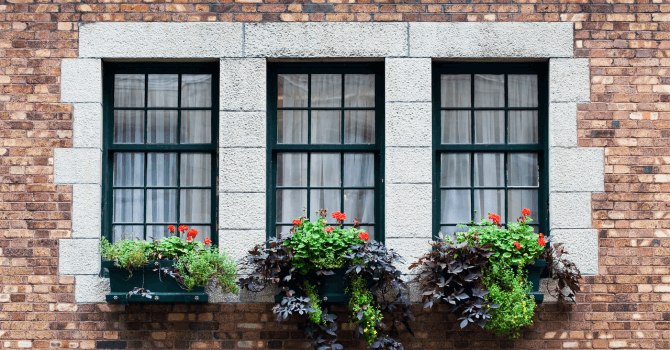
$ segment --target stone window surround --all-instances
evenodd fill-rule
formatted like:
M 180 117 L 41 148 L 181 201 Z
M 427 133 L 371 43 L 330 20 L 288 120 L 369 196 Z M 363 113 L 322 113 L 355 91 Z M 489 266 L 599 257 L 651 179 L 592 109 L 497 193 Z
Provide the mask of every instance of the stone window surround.
M 61 60 L 61 102 L 74 105 L 73 148 L 54 149 L 54 183 L 73 185 L 72 238 L 59 240 L 59 275 L 75 275 L 75 298 L 77 303 L 102 303 L 109 289 L 109 281 L 100 277 L 99 242 L 101 231 L 102 59 L 157 60 L 220 60 L 219 215 L 219 242 L 233 257 L 238 258 L 254 244 L 265 239 L 266 167 L 266 63 L 268 59 L 344 59 L 349 60 L 376 59 L 385 61 L 386 156 L 385 177 L 386 244 L 410 260 L 428 250 L 431 237 L 432 193 L 431 137 L 432 117 L 431 74 L 432 61 L 445 59 L 478 61 L 549 60 L 549 183 L 552 238 L 564 243 L 584 275 L 598 275 L 598 232 L 591 227 L 591 193 L 604 191 L 603 148 L 577 148 L 577 103 L 589 103 L 590 92 L 588 59 L 574 59 L 572 23 L 279 23 L 112 23 L 100 22 L 79 25 L 79 58 Z M 212 301 L 251 301 L 227 296 L 212 296 Z M 418 226 L 413 218 L 418 212 L 425 218 Z

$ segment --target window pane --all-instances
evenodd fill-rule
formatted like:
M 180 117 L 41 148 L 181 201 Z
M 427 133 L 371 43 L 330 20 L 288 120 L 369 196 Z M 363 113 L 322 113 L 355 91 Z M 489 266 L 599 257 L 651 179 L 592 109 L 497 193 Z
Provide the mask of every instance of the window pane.
M 509 144 L 538 144 L 538 111 L 509 111 Z
M 144 153 L 114 153 L 113 176 L 113 186 L 144 186 Z
M 474 178 L 475 186 L 482 187 L 491 187 L 504 186 L 504 153 L 475 153 L 474 158 Z
M 147 190 L 146 219 L 146 223 L 169 223 L 176 222 L 177 218 L 176 212 L 177 208 L 177 190 L 156 189 L 152 190 Z
M 311 153 L 310 172 L 310 186 L 339 187 L 341 186 L 341 153 Z
M 508 158 L 509 175 L 508 182 L 509 186 L 539 186 L 539 172 L 537 154 L 531 153 L 509 153 Z
M 443 153 L 441 156 L 441 173 L 440 186 L 447 187 L 469 187 L 471 182 L 470 165 L 470 153 Z
M 144 190 L 140 189 L 118 189 L 113 191 L 113 199 L 114 203 L 113 212 L 113 222 L 118 223 L 142 223 L 144 220 Z
M 352 222 L 353 219 L 363 223 L 374 223 L 374 190 L 344 190 L 344 212 L 347 216 L 347 222 Z
M 167 225 L 161 224 L 163 225 L 147 225 L 146 228 L 146 234 L 147 240 L 151 240 L 153 237 L 153 240 L 157 240 L 172 236 L 170 232 L 167 229 Z
M 441 132 L 442 138 L 442 144 L 467 144 L 471 143 L 471 122 L 470 111 L 441 111 L 441 123 L 442 128 Z
M 148 74 L 148 107 L 178 107 L 178 74 Z
M 277 153 L 277 186 L 307 186 L 307 153 Z
M 315 74 L 311 76 L 312 80 L 311 89 L 311 107 L 342 107 L 342 76 L 339 74 Z
M 344 187 L 374 187 L 374 155 L 370 153 L 344 153 Z
M 336 222 L 334 218 L 330 214 L 336 211 L 341 211 L 341 190 L 310 190 L 310 218 L 313 222 L 317 220 L 319 216 L 317 211 L 321 209 L 327 209 L 326 222 L 333 224 Z
M 312 114 L 312 121 L 311 125 L 312 129 L 311 136 L 311 143 L 318 144 L 337 144 L 341 143 L 341 111 L 318 111 L 314 110 L 310 113 Z
M 346 74 L 345 77 L 345 107 L 375 107 L 375 75 Z
M 211 186 L 211 154 L 207 153 L 182 153 L 181 155 L 180 178 L 181 186 Z
M 178 121 L 177 123 L 178 113 L 176 110 L 149 110 L 147 113 L 147 122 L 148 126 L 147 135 L 147 143 L 152 144 L 172 144 L 177 143 L 177 133 Z
M 131 240 L 140 239 L 144 239 L 144 230 L 143 226 L 135 225 L 114 225 L 113 227 L 114 237 L 114 241 L 118 241 L 124 239 Z
M 475 111 L 475 143 L 480 144 L 500 144 L 505 143 L 505 111 Z
M 498 214 L 501 218 L 501 222 L 505 221 L 505 190 L 474 190 L 474 205 L 477 212 L 475 215 L 475 222 L 479 222 L 480 218 L 488 218 L 488 213 Z
M 524 208 L 528 208 L 531 212 L 530 216 L 534 224 L 538 224 L 538 190 L 508 190 L 508 207 L 509 211 L 508 218 L 508 222 L 516 222 L 517 218 L 521 216 L 521 212 Z
M 121 144 L 140 144 L 144 143 L 144 111 L 140 110 L 114 110 L 114 143 Z
M 290 233 L 290 229 L 294 226 L 292 225 L 277 225 L 276 227 L 276 231 L 277 237 L 279 237 L 284 234 L 288 234 Z
M 465 223 L 470 221 L 471 217 L 471 200 L 470 196 L 471 192 L 470 190 L 441 190 L 441 223 Z
M 475 75 L 475 107 L 505 107 L 504 92 L 504 75 Z
M 344 119 L 345 124 L 344 127 L 344 144 L 371 144 L 375 143 L 375 111 L 345 111 L 344 114 L 345 118 Z
M 304 144 L 308 143 L 308 119 L 307 121 L 308 111 L 301 111 L 281 110 L 277 112 L 277 132 L 278 130 L 277 141 L 278 144 Z
M 190 189 L 186 190 L 182 189 L 180 192 L 180 223 L 209 223 L 211 219 L 211 190 L 207 189 Z
M 300 75 L 296 74 L 278 74 L 278 98 L 277 105 L 279 108 L 286 107 L 308 107 L 307 97 L 308 91 L 308 75 L 304 74 Z
M 375 227 L 370 225 L 363 225 L 359 227 L 359 229 L 369 234 L 370 238 L 370 239 L 374 239 L 375 235 Z
M 148 153 L 147 158 L 147 187 L 158 186 L 177 186 L 177 171 L 178 167 L 177 162 L 177 153 Z
M 471 75 L 467 74 L 465 75 L 441 75 L 441 105 L 443 108 L 454 107 L 471 107 Z
M 467 232 L 468 229 L 462 228 L 460 228 L 456 226 L 441 226 L 440 230 L 444 236 L 453 236 L 458 232 Z
M 277 223 L 290 223 L 295 219 L 302 216 L 306 216 L 308 214 L 302 210 L 307 207 L 307 190 L 283 189 L 277 189 L 276 218 Z
M 538 82 L 537 75 L 516 75 L 512 74 L 508 76 L 508 103 L 510 107 L 538 107 Z
M 201 74 L 197 75 L 189 74 L 182 74 L 181 108 L 198 107 L 211 107 L 212 101 L 212 74 Z
M 180 141 L 183 144 L 206 143 L 210 143 L 212 139 L 211 124 L 211 111 L 207 110 L 187 111 L 185 110 L 180 113 L 182 119 Z
M 144 107 L 145 82 L 145 78 L 144 74 L 115 74 L 114 79 L 114 107 Z

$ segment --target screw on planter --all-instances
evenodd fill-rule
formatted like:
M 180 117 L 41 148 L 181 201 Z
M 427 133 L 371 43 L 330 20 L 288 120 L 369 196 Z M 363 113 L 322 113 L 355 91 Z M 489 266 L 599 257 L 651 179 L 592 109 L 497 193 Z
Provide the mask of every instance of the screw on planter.
M 158 301 L 159 300 L 159 296 L 155 296 L 154 299 L 154 300 Z
M 326 296 L 324 296 L 323 301 L 327 301 L 328 299 L 328 297 Z
M 159 266 L 160 264 L 157 260 L 155 263 L 155 266 Z
M 199 299 L 199 296 L 195 296 L 194 299 L 196 301 L 200 300 Z
M 116 294 L 113 298 L 114 300 L 118 300 L 118 296 Z

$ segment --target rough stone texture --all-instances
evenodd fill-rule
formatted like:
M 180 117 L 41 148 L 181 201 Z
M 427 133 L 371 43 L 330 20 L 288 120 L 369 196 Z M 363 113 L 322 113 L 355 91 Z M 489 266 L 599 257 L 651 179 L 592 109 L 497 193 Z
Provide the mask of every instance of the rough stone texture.
M 575 148 L 571 149 L 557 148 L 551 148 L 549 153 L 549 178 L 550 192 L 604 192 L 603 158 L 603 149 L 599 148 Z
M 390 147 L 385 149 L 385 183 L 390 184 L 399 183 L 432 184 L 432 150 L 428 147 Z
M 262 244 L 266 239 L 266 233 L 264 229 L 262 230 L 219 230 L 219 241 L 220 250 L 225 249 L 228 254 L 235 260 L 238 261 L 245 256 L 246 256 L 248 251 L 252 249 L 255 245 Z
M 74 103 L 73 138 L 73 144 L 75 148 L 102 148 L 102 105 L 99 103 Z
M 219 196 L 219 228 L 224 229 L 247 229 L 266 230 L 266 193 L 221 193 Z
M 267 74 L 266 69 L 266 60 L 261 58 L 246 58 L 242 59 L 220 59 L 220 109 L 223 111 L 266 111 L 266 101 L 267 87 L 266 78 Z
M 432 78 L 431 74 L 432 62 L 430 58 L 385 58 L 385 97 L 387 102 L 429 102 L 433 99 L 431 95 L 432 91 L 431 86 Z
M 99 250 L 100 238 L 94 239 L 63 239 L 59 240 L 59 275 L 98 275 L 100 272 L 100 257 Z
M 410 43 L 410 57 L 452 57 L 475 58 L 503 58 L 520 57 L 535 58 L 558 57 L 573 57 L 573 23 L 409 23 Z
M 549 81 L 550 102 L 583 102 L 585 103 L 590 101 L 590 85 L 589 60 L 584 58 L 550 58 Z
M 415 274 L 418 272 L 416 271 L 410 271 L 408 268 L 411 263 L 417 260 L 417 258 L 429 252 L 431 248 L 430 243 L 433 239 L 429 236 L 422 238 L 386 238 L 385 244 L 388 248 L 392 249 L 402 256 L 405 260 L 405 264 L 400 269 L 404 275 Z
M 591 228 L 591 192 L 575 192 L 569 193 L 555 192 L 550 194 L 550 225 L 551 229 L 564 228 Z
M 257 147 L 266 148 L 266 138 L 266 112 L 229 112 L 221 111 L 219 115 L 219 120 L 220 124 L 219 131 L 219 147 Z
M 79 53 L 80 57 L 111 58 L 200 58 L 243 57 L 243 29 L 241 23 L 108 23 L 100 22 L 81 24 L 79 36 L 80 48 Z
M 101 237 L 101 186 L 98 184 L 74 184 L 73 189 L 72 226 L 72 238 L 97 238 Z
M 553 242 L 559 242 L 564 243 L 565 248 L 570 254 L 566 257 L 575 263 L 583 276 L 594 275 L 599 274 L 599 264 L 598 234 L 596 229 L 557 229 L 552 231 L 551 236 Z
M 266 187 L 266 150 L 263 148 L 223 148 L 219 150 L 219 190 L 222 192 L 260 192 L 265 193 Z
M 76 149 L 54 149 L 54 182 L 58 184 L 100 184 L 102 167 L 101 162 L 101 153 L 100 149 L 86 148 L 80 148 Z
M 405 146 L 417 146 L 432 147 L 432 103 L 386 103 L 385 131 L 386 141 L 386 147 Z
M 77 303 L 105 303 L 105 296 L 111 292 L 110 283 L 109 278 L 102 278 L 97 275 L 79 275 L 75 277 L 75 299 Z
M 388 238 L 405 237 L 430 239 L 432 230 L 432 185 L 428 184 L 387 184 L 385 187 L 385 236 Z
M 102 64 L 100 59 L 63 59 L 61 62 L 61 100 L 65 103 L 83 102 L 102 103 Z
M 408 56 L 407 23 L 325 23 L 262 23 L 246 24 L 245 29 L 245 55 L 253 57 L 381 57 Z
M 549 147 L 577 147 L 577 103 L 573 102 L 560 103 L 558 102 L 554 102 L 549 104 Z

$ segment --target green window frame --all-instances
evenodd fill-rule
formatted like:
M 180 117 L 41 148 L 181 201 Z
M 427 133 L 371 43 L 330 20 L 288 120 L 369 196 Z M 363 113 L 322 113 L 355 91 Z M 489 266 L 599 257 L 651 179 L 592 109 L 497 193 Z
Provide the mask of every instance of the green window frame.
M 185 225 L 197 228 L 209 227 L 212 243 L 218 245 L 218 185 L 219 87 L 219 62 L 179 63 L 135 63 L 105 62 L 104 66 L 103 83 L 103 134 L 102 179 L 103 183 L 102 200 L 102 235 L 110 241 L 114 241 L 114 226 L 143 226 L 143 239 L 150 239 L 147 233 L 147 226 L 153 226 L 163 229 L 167 237 L 167 225 Z M 144 212 L 141 223 L 114 223 L 114 189 L 129 189 L 143 191 Z M 114 101 L 115 74 L 131 74 L 144 75 L 144 88 L 143 107 L 115 107 Z M 114 158 L 116 153 L 143 153 L 143 178 L 142 185 L 119 186 L 113 185 L 114 169 Z M 198 75 L 201 74 L 211 75 L 211 106 L 205 107 L 182 106 L 182 75 Z M 149 75 L 160 74 L 178 75 L 176 105 L 171 107 L 149 107 Z M 142 143 L 114 143 L 115 111 L 131 110 L 143 113 Z M 209 222 L 182 222 L 180 196 L 190 190 L 209 190 L 210 203 Z M 176 184 L 161 186 L 149 186 L 147 182 L 148 155 L 174 153 L 174 164 L 176 163 Z M 148 190 L 159 194 L 161 189 L 165 192 L 174 191 L 176 198 L 176 222 L 147 222 L 147 212 Z M 176 138 L 176 143 L 148 143 L 148 116 L 151 111 L 176 111 L 176 128 L 171 136 Z M 211 180 L 195 185 L 183 184 L 181 177 L 181 169 L 184 153 L 193 154 L 209 154 L 211 174 L 205 174 L 202 178 Z M 201 132 L 200 137 L 209 137 L 209 143 L 180 143 L 184 133 L 183 118 L 197 117 L 199 111 L 210 111 L 209 125 L 211 136 Z M 153 112 L 157 121 L 160 116 L 160 112 Z M 208 121 L 205 112 L 202 121 Z M 160 195 L 156 195 L 156 203 L 160 200 Z M 160 128 L 156 121 L 156 131 Z M 190 114 L 183 113 L 190 110 Z M 200 126 L 204 124 L 190 124 Z
M 340 190 L 339 209 L 328 208 L 328 221 L 333 211 L 346 212 L 345 226 L 351 226 L 353 217 L 345 209 L 345 190 L 374 190 L 373 206 L 374 210 L 374 222 L 361 222 L 361 228 L 373 228 L 375 240 L 384 241 L 384 212 L 383 208 L 384 192 L 383 180 L 384 171 L 384 66 L 381 62 L 367 63 L 268 63 L 268 113 L 267 146 L 267 237 L 275 237 L 279 229 L 290 228 L 291 222 L 277 222 L 277 206 L 278 191 L 295 189 L 307 191 L 306 216 L 322 208 L 311 208 L 310 197 L 313 190 Z M 293 186 L 278 186 L 278 154 L 297 153 L 307 154 L 307 172 L 311 171 L 311 162 L 314 154 L 340 153 L 339 185 L 334 187 L 314 186 L 310 183 L 310 176 L 307 176 L 307 185 Z M 345 112 L 354 110 L 359 111 L 367 110 L 374 111 L 374 143 L 360 144 L 345 144 Z M 308 75 L 307 107 L 278 107 L 278 83 L 280 75 Z M 337 75 L 341 76 L 341 94 L 340 105 L 336 107 L 312 107 L 312 76 L 321 74 Z M 278 114 L 286 110 L 307 112 L 307 143 L 278 143 Z M 345 75 L 374 75 L 374 107 L 346 107 Z M 374 158 L 374 184 L 361 187 L 345 185 L 346 160 L 347 154 L 362 153 L 371 154 Z M 314 111 L 340 111 L 340 142 L 334 144 L 312 143 L 313 115 Z
M 504 206 L 505 214 L 495 213 L 501 216 L 501 222 L 505 223 L 518 217 L 522 214 L 509 212 L 510 190 L 530 189 L 527 187 L 515 187 L 510 184 L 510 165 L 512 155 L 518 159 L 524 156 L 518 154 L 536 154 L 538 167 L 537 186 L 530 190 L 537 191 L 537 208 L 536 219 L 533 223 L 538 231 L 549 235 L 548 152 L 548 62 L 520 63 L 466 63 L 436 62 L 433 66 L 432 86 L 433 92 L 433 196 L 435 205 L 433 207 L 433 237 L 437 237 L 438 233 L 445 228 L 444 233 L 449 233 L 457 223 L 465 223 L 476 218 L 475 194 L 485 190 L 504 191 Z M 475 75 L 504 75 L 504 107 L 475 107 Z M 504 143 L 476 143 L 475 113 L 479 111 L 495 111 L 504 112 Z M 509 75 L 537 75 L 537 107 L 519 107 L 509 106 Z M 441 80 L 443 75 L 469 75 L 470 88 L 469 97 L 469 107 L 442 107 L 442 84 Z M 537 111 L 537 143 L 510 143 L 510 110 L 520 114 L 524 111 Z M 475 186 L 475 153 L 481 162 L 487 153 L 502 154 L 504 185 Z M 449 190 L 470 191 L 470 217 L 464 217 L 458 222 L 442 221 L 442 193 Z M 442 143 L 443 122 L 442 115 L 443 110 L 446 118 L 457 115 L 459 111 L 467 112 L 469 120 L 469 143 Z M 462 159 L 467 158 L 469 163 L 467 166 L 469 178 L 462 184 L 455 186 L 448 180 L 442 184 L 442 156 L 446 152 L 445 160 L 453 154 Z M 486 213 L 480 213 L 481 217 L 486 218 Z M 484 113 L 479 112 L 482 120 Z M 451 111 L 455 111 L 447 117 Z

